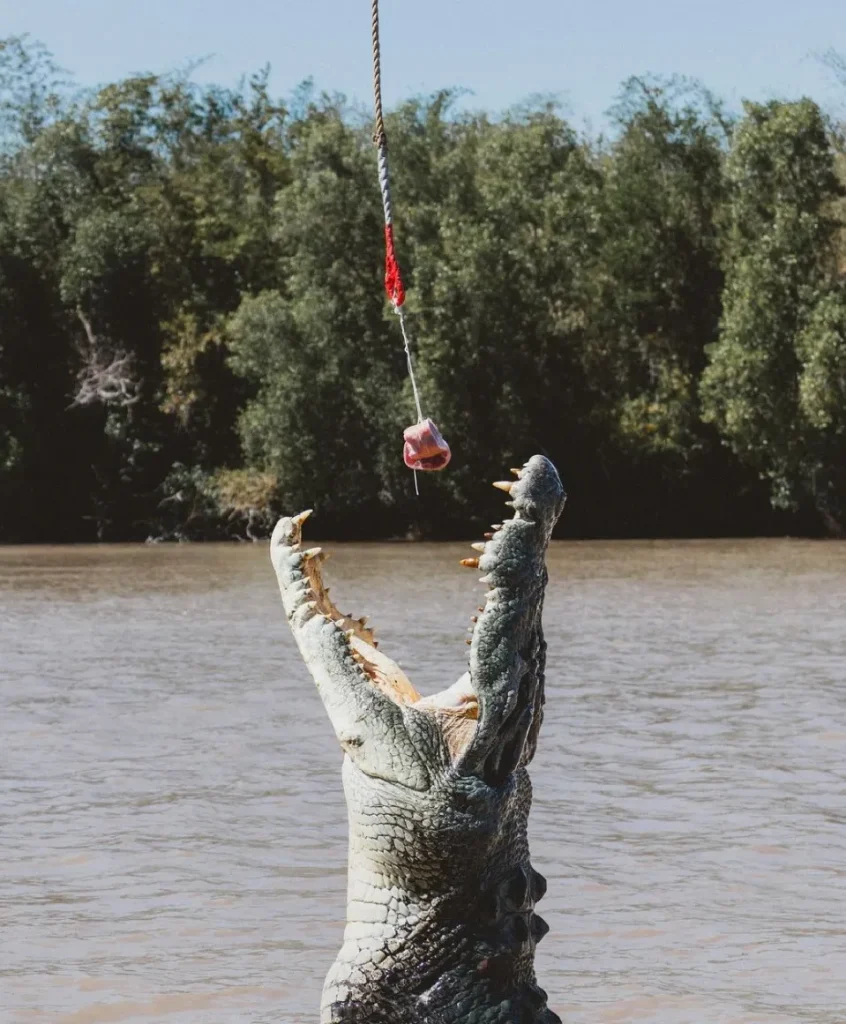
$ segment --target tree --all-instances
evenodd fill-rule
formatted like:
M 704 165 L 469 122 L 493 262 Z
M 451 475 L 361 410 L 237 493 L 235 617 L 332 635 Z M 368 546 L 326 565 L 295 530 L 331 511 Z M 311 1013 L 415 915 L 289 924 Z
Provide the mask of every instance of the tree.
M 702 394 L 706 419 L 716 424 L 731 449 L 769 481 L 774 505 L 795 508 L 807 496 L 831 519 L 842 483 L 842 428 L 840 417 L 832 418 L 831 396 L 838 393 L 843 372 L 839 286 L 837 280 L 835 200 L 841 195 L 830 138 L 822 114 L 810 99 L 795 103 L 746 104 L 744 118 L 736 130 L 725 172 L 729 194 L 723 248 L 726 288 L 719 340 L 710 350 L 710 363 L 702 379 Z
M 705 347 L 716 339 L 722 283 L 716 226 L 723 195 L 721 175 L 726 122 L 719 108 L 702 89 L 683 80 L 649 81 L 630 79 L 613 113 L 620 131 L 605 159 L 601 263 L 593 322 L 598 340 L 590 370 L 602 384 L 609 413 L 616 418 L 623 438 L 634 452 L 675 454 L 674 473 L 703 445 L 695 386 L 705 364 Z

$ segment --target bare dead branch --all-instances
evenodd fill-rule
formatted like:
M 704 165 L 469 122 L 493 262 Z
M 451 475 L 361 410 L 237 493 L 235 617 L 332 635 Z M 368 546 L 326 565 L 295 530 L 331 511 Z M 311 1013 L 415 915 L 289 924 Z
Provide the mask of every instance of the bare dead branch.
M 90 322 L 81 309 L 77 307 L 76 314 L 84 329 L 87 341 L 78 344 L 77 348 L 83 363 L 77 378 L 77 389 L 72 406 L 85 406 L 97 403 L 125 407 L 133 405 L 140 399 L 141 382 L 134 374 L 134 355 L 114 348 L 95 333 Z

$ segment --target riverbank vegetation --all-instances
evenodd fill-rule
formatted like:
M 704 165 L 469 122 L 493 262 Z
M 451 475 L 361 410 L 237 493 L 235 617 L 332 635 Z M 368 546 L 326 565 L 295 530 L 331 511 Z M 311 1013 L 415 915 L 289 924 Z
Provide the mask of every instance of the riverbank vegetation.
M 538 450 L 558 463 L 572 497 L 565 536 L 839 534 L 846 528 L 846 304 L 842 164 L 839 131 L 812 101 L 748 103 L 736 115 L 691 82 L 633 79 L 623 85 L 609 137 L 588 137 L 551 105 L 539 103 L 498 115 L 457 112 L 451 93 L 408 101 L 389 116 L 398 239 L 424 404 L 454 448 L 449 470 L 422 478 L 419 499 L 400 457 L 402 430 L 414 417 L 398 325 L 384 298 L 381 211 L 368 118 L 342 100 L 305 87 L 284 103 L 271 96 L 263 73 L 235 89 L 198 87 L 185 75 L 135 77 L 82 94 L 65 80 L 42 47 L 8 38 L 0 52 L 0 541 L 214 538 L 262 536 L 279 510 L 320 509 L 314 532 L 342 537 L 453 536 L 474 532 L 492 507 L 490 481 Z

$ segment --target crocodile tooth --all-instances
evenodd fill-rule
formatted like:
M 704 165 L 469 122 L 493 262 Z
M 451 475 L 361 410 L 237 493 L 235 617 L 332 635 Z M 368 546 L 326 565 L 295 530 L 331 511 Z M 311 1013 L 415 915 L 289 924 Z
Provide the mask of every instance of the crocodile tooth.
M 308 509 L 293 517 L 292 522 L 297 526 L 301 526 L 309 517 L 313 513 L 313 509 Z
M 487 540 L 492 540 L 494 536 L 494 532 L 485 532 L 483 536 Z
M 510 471 L 513 475 L 519 479 L 522 475 L 522 468 L 517 468 L 511 467 Z
M 471 548 L 477 552 L 484 553 L 486 549 L 486 545 L 482 542 L 475 542 L 471 544 Z
M 502 529 L 503 525 L 504 524 L 498 523 L 494 523 L 496 524 L 491 524 L 494 531 L 498 531 Z
M 471 620 L 473 623 L 477 623 L 478 621 L 478 617 L 477 615 L 473 615 L 472 617 L 471 615 Z
M 479 567 L 479 558 L 466 558 L 460 560 L 460 564 L 465 567 L 475 569 Z
M 513 483 L 506 481 L 497 481 L 493 483 L 494 487 L 499 489 L 507 493 L 510 493 L 513 487 Z

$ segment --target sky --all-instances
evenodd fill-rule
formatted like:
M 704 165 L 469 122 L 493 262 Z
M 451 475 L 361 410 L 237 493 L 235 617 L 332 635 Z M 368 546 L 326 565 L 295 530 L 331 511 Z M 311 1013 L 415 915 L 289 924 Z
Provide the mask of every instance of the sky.
M 383 88 L 387 105 L 448 86 L 470 90 L 464 105 L 498 111 L 540 94 L 554 96 L 577 125 L 600 131 L 622 81 L 630 75 L 678 73 L 697 78 L 736 110 L 743 98 L 764 99 L 809 95 L 837 114 L 846 112 L 846 91 L 816 57 L 832 47 L 846 55 L 846 1 L 836 0 L 712 0 L 708 3 L 668 0 L 382 0 Z M 206 59 L 194 74 L 195 81 L 234 85 L 245 75 L 270 63 L 272 91 L 283 97 L 308 77 L 319 87 L 370 104 L 370 0 L 24 0 L 0 0 L 0 35 L 27 34 L 45 44 L 82 86 L 102 84 L 141 71 L 165 72 L 185 67 L 190 60 Z

